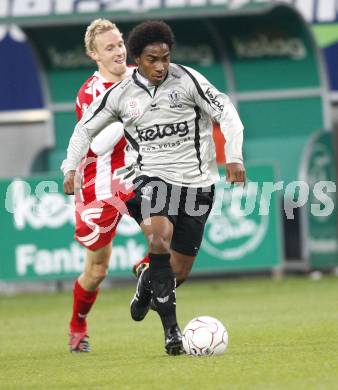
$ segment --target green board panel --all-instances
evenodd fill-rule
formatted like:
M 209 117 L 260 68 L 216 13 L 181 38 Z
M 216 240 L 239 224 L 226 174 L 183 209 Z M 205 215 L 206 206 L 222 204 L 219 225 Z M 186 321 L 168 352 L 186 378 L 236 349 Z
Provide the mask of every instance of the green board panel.
M 74 207 L 73 198 L 62 194 L 62 178 L 58 176 L 47 176 L 39 178 L 30 178 L 24 180 L 0 181 L 0 192 L 6 206 L 0 209 L 1 224 L 6 230 L 0 243 L 1 258 L 0 269 L 0 280 L 48 280 L 74 277 L 82 271 L 84 262 L 84 250 L 73 240 L 74 226 Z M 269 214 L 259 215 L 259 208 L 261 196 L 259 190 L 254 198 L 251 191 L 242 198 L 254 203 L 253 212 L 245 216 L 237 213 L 227 202 L 233 198 L 240 199 L 238 190 L 223 189 L 222 181 L 218 186 L 216 203 L 205 230 L 205 239 L 194 268 L 194 272 L 218 272 L 268 269 L 279 266 L 281 262 L 281 238 L 279 216 L 276 205 L 276 196 L 272 196 Z M 124 220 L 119 224 L 118 233 L 114 241 L 113 252 L 110 264 L 110 274 L 116 277 L 131 277 L 131 268 L 134 263 L 143 257 L 146 251 L 146 245 L 143 236 L 135 222 L 129 218 Z M 266 181 L 274 181 L 274 171 L 270 165 L 248 166 L 249 179 L 259 183 L 258 188 Z
M 286 185 L 291 182 L 299 179 L 299 166 L 301 162 L 302 153 L 304 146 L 308 139 L 307 137 L 293 137 L 292 141 L 288 138 L 278 137 L 280 138 L 249 139 L 245 141 L 244 150 L 244 155 L 246 162 L 263 161 L 273 163 L 276 168 L 276 180 L 280 180 L 284 181 Z
M 66 150 L 55 149 L 50 152 L 49 152 L 47 160 L 48 160 L 48 172 L 57 174 L 61 174 L 60 169 L 62 162 L 66 157 Z
M 309 264 L 312 269 L 318 269 L 333 268 L 338 266 L 338 240 L 337 217 L 336 166 L 336 161 L 333 146 L 333 139 L 332 134 L 322 132 L 315 135 L 308 144 L 306 151 L 305 167 L 305 179 L 309 185 L 310 191 L 309 201 L 306 208 L 306 227 L 304 226 L 307 232 L 306 239 L 307 252 L 309 257 Z
M 324 122 L 322 108 L 322 103 L 320 98 L 301 98 L 297 99 L 281 99 L 250 101 L 240 102 L 239 107 L 240 116 L 246 127 L 246 139 L 261 139 L 265 138 L 281 137 L 285 138 L 290 137 L 308 136 L 318 129 L 322 128 Z
M 247 161 L 267 161 L 274 162 L 278 168 L 278 178 L 288 183 L 299 178 L 299 170 L 302 154 L 306 143 L 313 132 L 323 127 L 323 118 L 321 102 L 319 98 L 307 98 L 305 99 L 298 99 L 270 100 L 246 102 L 240 102 L 239 107 L 240 115 L 245 126 L 245 133 L 244 154 Z
M 278 207 L 278 197 L 273 193 L 270 202 L 262 193 L 263 182 L 275 182 L 275 173 L 273 165 L 269 164 L 254 165 L 247 165 L 248 184 L 244 191 L 239 187 L 224 190 L 225 177 L 216 185 L 216 199 L 214 207 L 208 220 L 205 229 L 203 242 L 194 268 L 194 272 L 237 271 L 272 269 L 282 265 L 282 241 L 280 221 L 280 215 Z M 263 213 L 263 207 L 268 205 L 269 213 Z M 239 206 L 242 211 L 247 210 L 243 214 L 239 211 Z M 256 184 L 256 188 L 250 186 Z
M 87 78 L 91 76 L 95 70 L 95 68 L 88 68 L 84 69 L 57 70 L 47 71 L 47 76 L 50 92 L 50 96 L 54 104 L 55 103 L 74 103 L 74 112 L 75 110 L 75 104 L 76 98 L 78 91 Z
M 230 18 L 225 21 L 219 19 L 214 21 L 222 37 L 233 68 L 236 91 L 241 92 L 310 87 L 318 87 L 320 84 L 318 68 L 316 60 L 316 54 L 309 31 L 297 14 L 292 12 L 288 8 L 280 7 L 267 14 L 246 15 L 241 17 Z
M 76 125 L 75 104 L 74 106 L 74 112 L 60 112 L 54 113 L 54 118 L 55 140 L 55 149 L 60 150 L 66 151 L 67 145 L 68 147 L 69 140 L 73 132 L 74 126 Z

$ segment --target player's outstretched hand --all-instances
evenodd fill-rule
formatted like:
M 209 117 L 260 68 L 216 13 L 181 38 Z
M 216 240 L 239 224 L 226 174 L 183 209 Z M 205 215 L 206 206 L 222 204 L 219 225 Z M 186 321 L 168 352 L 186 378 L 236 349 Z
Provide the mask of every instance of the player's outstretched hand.
M 239 163 L 229 163 L 227 164 L 226 165 L 226 177 L 228 182 L 233 183 L 240 183 L 245 184 L 246 178 L 246 172 L 243 164 Z
M 74 190 L 75 184 L 74 186 L 75 180 L 75 175 L 76 171 L 72 170 L 70 171 L 69 171 L 65 174 L 64 179 L 63 186 L 64 184 L 64 193 L 68 195 L 72 195 L 74 194 Z

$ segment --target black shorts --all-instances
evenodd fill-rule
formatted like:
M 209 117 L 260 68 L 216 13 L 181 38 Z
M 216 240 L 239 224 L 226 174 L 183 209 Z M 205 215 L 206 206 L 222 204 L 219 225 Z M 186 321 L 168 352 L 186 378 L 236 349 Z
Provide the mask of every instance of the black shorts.
M 139 176 L 134 181 L 135 191 L 135 196 L 127 201 L 127 206 L 130 214 L 139 224 L 145 219 L 152 216 L 164 216 L 168 218 L 174 226 L 174 230 L 171 245 L 171 249 L 188 256 L 196 256 L 201 245 L 205 224 L 212 208 L 214 198 L 215 186 L 194 188 L 182 186 L 178 186 L 167 183 L 161 179 L 155 177 Z

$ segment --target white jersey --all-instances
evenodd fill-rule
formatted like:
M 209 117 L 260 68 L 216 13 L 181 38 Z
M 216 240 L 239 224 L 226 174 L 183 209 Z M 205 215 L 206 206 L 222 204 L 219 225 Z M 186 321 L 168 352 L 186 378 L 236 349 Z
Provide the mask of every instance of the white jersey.
M 214 144 L 212 136 L 212 120 L 219 123 L 226 140 L 225 151 L 227 162 L 242 162 L 243 125 L 228 96 L 220 92 L 199 73 L 193 69 L 175 64 L 170 64 L 167 78 L 158 86 L 149 86 L 147 81 L 135 69 L 132 76 L 113 86 L 93 102 L 81 120 L 75 128 L 68 147 L 67 158 L 64 162 L 62 169 L 67 171 L 75 168 L 85 153 L 93 137 L 113 121 L 120 121 L 124 125 L 126 141 L 137 151 L 137 175 L 146 175 L 152 177 L 158 177 L 172 184 L 183 185 L 191 187 L 209 186 L 219 180 Z

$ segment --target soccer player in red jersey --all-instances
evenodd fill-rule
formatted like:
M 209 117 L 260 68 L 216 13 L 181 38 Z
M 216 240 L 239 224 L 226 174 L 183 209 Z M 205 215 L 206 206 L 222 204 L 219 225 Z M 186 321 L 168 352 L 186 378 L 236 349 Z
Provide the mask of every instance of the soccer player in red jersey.
M 115 235 L 117 225 L 124 210 L 124 201 L 133 195 L 122 184 L 121 178 L 130 172 L 126 169 L 126 142 L 123 138 L 114 146 L 115 137 L 123 131 L 122 123 L 113 123 L 105 128 L 99 136 L 94 138 L 85 158 L 78 169 L 81 182 L 75 197 L 76 211 L 76 220 L 75 239 L 86 248 L 86 258 L 84 271 L 75 282 L 73 293 L 73 312 L 69 328 L 70 338 L 69 343 L 71 352 L 89 352 L 86 317 L 95 301 L 101 284 L 107 273 L 112 250 L 112 240 Z M 78 121 L 95 98 L 131 73 L 132 69 L 126 66 L 126 49 L 122 35 L 116 25 L 105 19 L 96 19 L 88 26 L 85 36 L 85 47 L 87 55 L 96 62 L 98 69 L 92 76 L 88 78 L 79 90 L 76 101 L 76 112 Z M 65 175 L 76 175 L 73 170 Z M 62 171 L 67 172 L 66 166 Z

